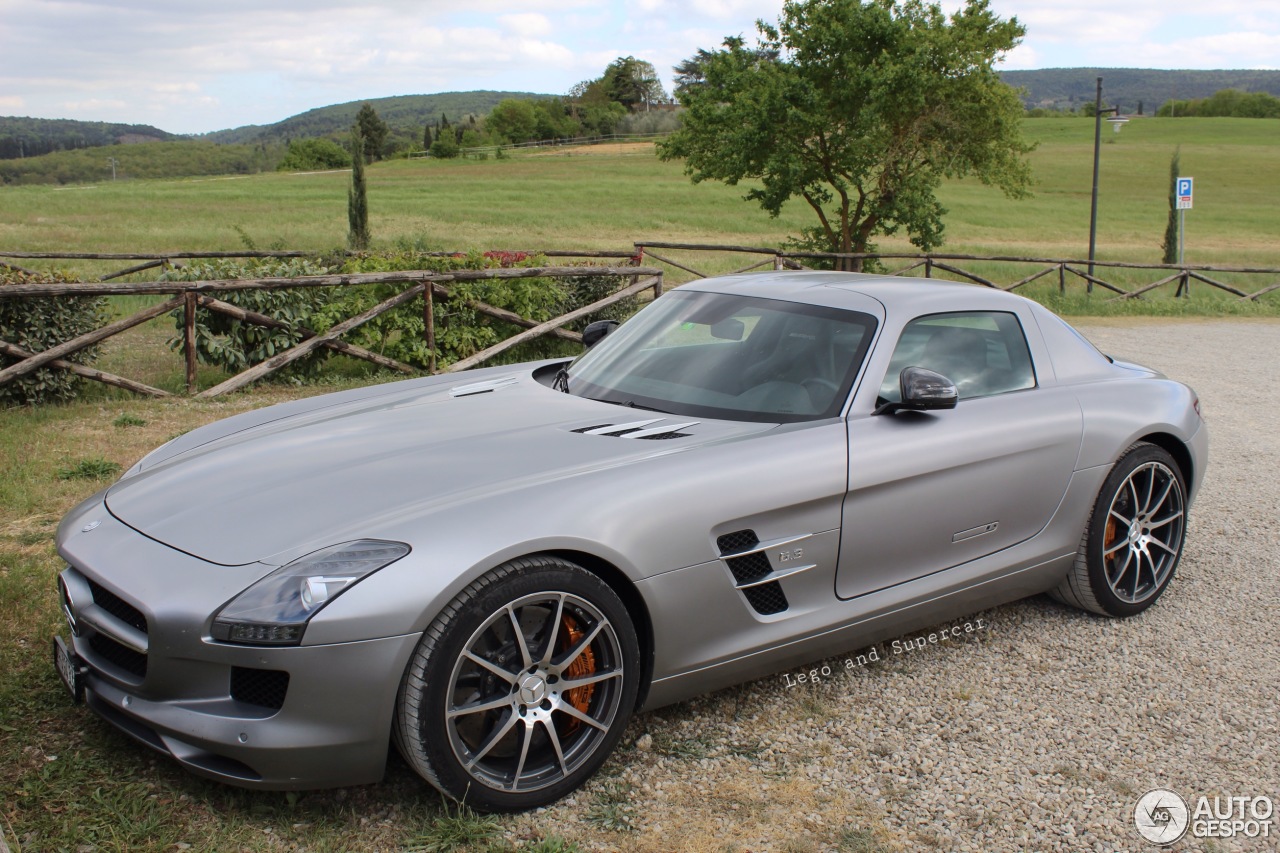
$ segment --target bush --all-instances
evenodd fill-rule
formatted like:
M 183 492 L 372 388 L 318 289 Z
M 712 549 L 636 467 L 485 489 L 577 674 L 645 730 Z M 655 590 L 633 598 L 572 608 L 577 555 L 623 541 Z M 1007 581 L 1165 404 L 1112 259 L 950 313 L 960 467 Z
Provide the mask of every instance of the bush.
M 301 327 L 310 327 L 316 313 L 333 298 L 326 288 L 299 288 L 295 289 L 242 290 L 219 293 L 218 299 L 290 324 L 288 329 L 270 328 L 240 321 L 220 313 L 198 307 L 196 318 L 196 348 L 198 361 L 235 373 L 256 365 L 302 341 Z M 263 259 L 247 261 L 222 260 L 192 265 L 165 273 L 162 280 L 187 281 L 323 275 L 333 270 L 314 259 Z M 315 377 L 330 351 L 326 348 L 320 348 L 307 356 L 292 363 L 272 376 L 294 381 Z M 170 348 L 185 353 L 184 311 L 179 310 L 172 313 L 179 334 L 169 341 Z
M 277 168 L 278 171 L 312 171 L 350 168 L 352 160 L 351 156 L 339 143 L 327 138 L 314 138 L 289 142 L 288 151 L 284 159 Z
M 469 299 L 510 310 L 535 323 L 548 320 L 596 300 L 621 286 L 620 277 L 580 277 L 565 279 L 537 278 L 460 281 L 448 284 L 455 298 L 435 305 L 436 354 L 438 367 L 452 364 L 524 330 L 520 327 L 491 317 L 466 305 Z M 360 273 L 426 269 L 441 272 L 463 269 L 482 269 L 545 266 L 546 258 L 525 253 L 493 252 L 446 256 L 430 255 L 410 244 L 403 244 L 394 250 L 349 259 L 343 272 Z M 421 368 L 427 367 L 430 355 L 425 342 L 425 325 L 421 303 L 415 300 L 377 317 L 345 337 L 352 342 Z M 404 288 L 402 284 L 379 284 L 345 289 L 315 317 L 318 331 L 387 299 Z M 576 354 L 580 349 L 576 344 L 547 335 L 513 347 L 486 364 L 499 364 Z M 633 298 L 570 325 L 579 331 L 589 322 L 601 318 L 624 319 L 636 308 Z
M 451 132 L 443 134 L 434 141 L 430 148 L 430 153 L 432 157 L 443 159 L 450 159 L 458 157 L 461 152 L 461 148 Z
M 73 339 L 101 327 L 106 321 L 104 297 L 69 297 L 0 298 L 0 339 L 31 352 L 39 352 Z M 43 368 L 0 386 L 0 406 L 32 405 L 71 400 L 76 396 L 81 378 L 67 371 L 55 368 Z M 12 284 L 69 282 L 77 279 L 60 272 L 30 274 L 0 266 L 0 287 Z M 79 364 L 91 364 L 99 352 L 98 347 L 90 347 L 67 356 L 65 360 Z M 21 359 L 0 355 L 0 369 L 7 368 Z

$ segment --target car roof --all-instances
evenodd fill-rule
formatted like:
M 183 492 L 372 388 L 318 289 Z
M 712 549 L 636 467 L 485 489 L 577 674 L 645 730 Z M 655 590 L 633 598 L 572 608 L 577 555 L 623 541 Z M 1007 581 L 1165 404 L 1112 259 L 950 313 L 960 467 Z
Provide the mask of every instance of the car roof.
M 700 280 L 686 284 L 680 288 L 779 299 L 842 309 L 865 310 L 865 298 L 874 299 L 892 313 L 918 314 L 962 310 L 1012 310 L 1014 305 L 1027 302 L 1023 298 L 997 289 L 953 281 L 847 272 L 813 271 L 783 271 L 740 274 Z

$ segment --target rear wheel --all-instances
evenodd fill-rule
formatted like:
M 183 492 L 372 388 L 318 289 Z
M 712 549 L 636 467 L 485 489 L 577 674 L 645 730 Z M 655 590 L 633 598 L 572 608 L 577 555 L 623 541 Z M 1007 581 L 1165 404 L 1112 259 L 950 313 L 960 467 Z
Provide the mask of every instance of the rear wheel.
M 1099 614 L 1120 617 L 1138 614 L 1153 604 L 1168 586 L 1181 556 L 1186 530 L 1186 489 L 1182 473 L 1168 452 L 1157 446 L 1141 442 L 1131 446 L 1118 461 L 1100 491 L 1073 568 L 1053 594 L 1058 600 Z
M 585 783 L 611 753 L 627 724 L 636 699 L 640 666 L 635 629 L 623 603 L 607 584 L 575 564 L 551 556 L 516 560 L 492 571 L 469 586 L 432 622 L 411 661 L 398 696 L 395 739 L 406 759 L 426 779 L 452 797 L 485 811 L 517 811 L 549 804 Z

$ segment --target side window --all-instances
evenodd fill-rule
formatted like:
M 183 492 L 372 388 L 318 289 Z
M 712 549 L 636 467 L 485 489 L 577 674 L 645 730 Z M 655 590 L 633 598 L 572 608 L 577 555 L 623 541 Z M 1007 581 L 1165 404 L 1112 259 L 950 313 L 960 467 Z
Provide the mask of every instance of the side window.
M 929 315 L 918 318 L 907 325 L 899 339 L 880 391 L 882 401 L 900 402 L 899 373 L 908 366 L 924 367 L 948 377 L 956 386 L 961 400 L 1033 388 L 1036 384 L 1034 371 L 1022 327 L 1014 314 L 1001 312 L 966 312 Z

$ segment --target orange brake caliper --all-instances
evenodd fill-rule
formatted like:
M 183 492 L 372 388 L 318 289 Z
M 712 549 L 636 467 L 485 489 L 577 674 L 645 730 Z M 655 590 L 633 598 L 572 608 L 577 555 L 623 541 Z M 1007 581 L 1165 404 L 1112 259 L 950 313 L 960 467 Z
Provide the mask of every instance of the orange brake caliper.
M 588 646 L 563 672 L 565 679 L 573 680 L 593 674 L 596 670 L 596 663 L 594 650 Z M 595 683 L 568 690 L 565 694 L 565 699 L 580 712 L 587 713 L 595 688 Z M 584 632 L 578 628 L 569 615 L 565 614 L 562 618 L 562 624 L 564 641 L 560 651 L 566 651 L 579 643 L 584 636 Z M 576 730 L 581 724 L 578 719 L 569 718 L 566 733 Z
M 1117 536 L 1117 527 L 1115 519 L 1109 515 L 1107 521 L 1104 533 L 1104 539 L 1103 548 L 1104 554 L 1113 544 Z

